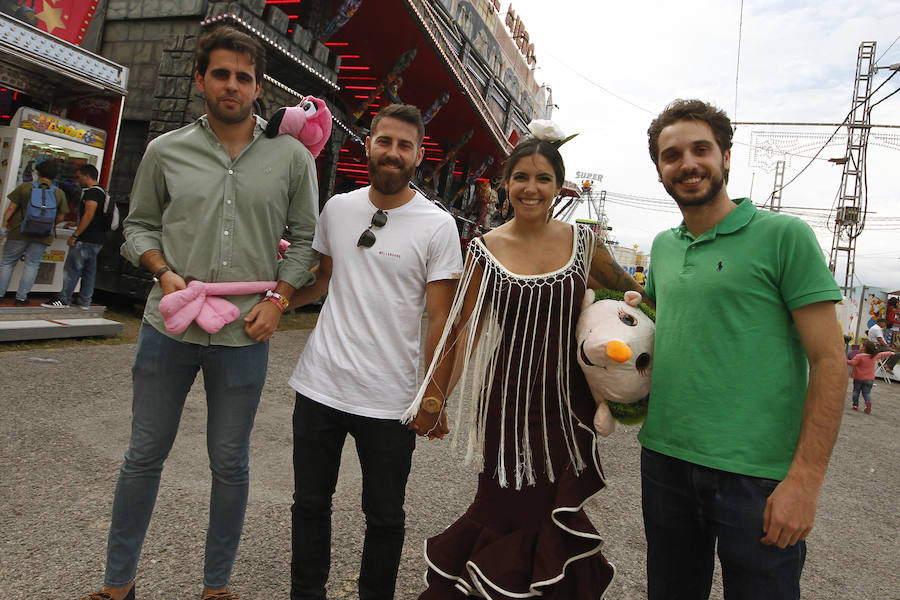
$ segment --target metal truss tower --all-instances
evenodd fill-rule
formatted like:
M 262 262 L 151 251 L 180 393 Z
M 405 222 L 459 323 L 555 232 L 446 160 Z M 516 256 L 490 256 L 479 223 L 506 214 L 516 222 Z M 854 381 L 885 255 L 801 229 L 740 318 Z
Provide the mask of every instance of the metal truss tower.
M 785 161 L 783 160 L 776 161 L 774 186 L 772 194 L 771 209 L 772 212 L 780 212 L 782 204 L 782 190 L 784 183 Z
M 855 271 L 856 240 L 863 228 L 865 219 L 865 207 L 863 203 L 863 191 L 867 142 L 870 129 L 869 110 L 872 81 L 875 71 L 874 67 L 876 46 L 876 41 L 867 41 L 860 44 L 858 52 L 857 72 L 854 87 L 852 109 L 847 120 L 848 138 L 834 226 L 834 232 L 829 261 L 829 267 L 840 283 L 837 270 L 840 256 L 845 258 L 842 290 L 845 294 L 852 288 Z

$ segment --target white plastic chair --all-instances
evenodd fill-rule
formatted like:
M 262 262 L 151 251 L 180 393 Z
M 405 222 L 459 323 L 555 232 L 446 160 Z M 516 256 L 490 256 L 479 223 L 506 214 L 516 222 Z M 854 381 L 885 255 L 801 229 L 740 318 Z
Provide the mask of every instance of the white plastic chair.
M 876 379 L 880 377 L 887 383 L 892 383 L 891 378 L 886 368 L 886 363 L 892 357 L 888 356 L 883 358 L 876 361 L 876 367 L 875 371 Z

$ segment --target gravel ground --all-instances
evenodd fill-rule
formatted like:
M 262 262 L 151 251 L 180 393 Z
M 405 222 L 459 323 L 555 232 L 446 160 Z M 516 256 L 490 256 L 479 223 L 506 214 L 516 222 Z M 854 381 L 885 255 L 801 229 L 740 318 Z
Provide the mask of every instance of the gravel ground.
M 0 459 L 0 599 L 74 599 L 99 587 L 102 580 L 106 540 L 116 475 L 129 435 L 131 346 L 87 346 L 57 350 L 32 350 L 0 354 L 0 372 L 3 376 Z M 877 383 L 873 415 L 851 412 L 848 399 L 839 439 L 820 498 L 817 524 L 812 534 L 802 583 L 804 599 L 900 600 L 900 577 L 898 436 L 900 432 L 900 384 Z M 309 331 L 279 332 L 272 341 L 269 374 L 252 439 L 250 498 L 243 537 L 232 580 L 233 589 L 249 599 L 287 599 L 289 586 L 290 501 L 292 489 L 291 418 L 293 395 L 286 382 Z M 199 596 L 209 489 L 202 382 L 199 378 L 186 404 L 179 435 L 164 470 L 160 493 L 139 566 L 137 598 L 195 598 Z M 607 599 L 637 599 L 645 597 L 643 556 L 645 549 L 640 513 L 639 451 L 635 428 L 621 428 L 601 445 L 609 487 L 588 505 L 589 514 L 606 540 L 604 553 L 619 569 Z M 475 476 L 443 442 L 418 443 L 407 493 L 408 528 L 396 598 L 414 598 L 423 588 L 422 541 L 452 522 L 466 508 L 474 493 Z M 334 535 L 329 598 L 355 598 L 363 529 L 359 469 L 351 441 L 348 445 L 334 503 Z M 721 598 L 720 577 L 716 576 L 713 598 Z

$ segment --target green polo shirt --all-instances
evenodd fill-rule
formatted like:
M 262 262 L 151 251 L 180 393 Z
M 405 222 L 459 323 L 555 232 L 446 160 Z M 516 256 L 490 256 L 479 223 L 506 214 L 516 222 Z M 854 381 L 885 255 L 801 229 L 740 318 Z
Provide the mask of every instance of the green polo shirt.
M 637 439 L 646 448 L 690 462 L 730 472 L 779 480 L 785 477 L 795 452 L 806 394 L 808 362 L 790 311 L 816 302 L 841 300 L 841 293 L 824 260 L 823 253 L 810 227 L 799 219 L 756 209 L 748 199 L 739 199 L 736 208 L 717 225 L 695 239 L 684 225 L 656 235 L 651 252 L 651 267 L 645 291 L 658 304 L 649 415 Z
M 150 141 L 134 179 L 128 215 L 123 224 L 126 241 L 120 252 L 137 267 L 142 254 L 151 249 L 161 250 L 171 268 L 181 276 L 208 282 L 248 282 L 281 280 L 298 289 L 314 280 L 309 268 L 318 260 L 318 253 L 311 248 L 318 212 L 318 192 L 315 165 L 311 153 L 295 138 L 285 135 L 270 139 L 262 135 L 266 122 L 258 118 L 252 140 L 233 161 L 203 116 L 195 122 Z M 259 294 L 224 297 L 238 307 L 242 316 L 215 334 L 209 334 L 193 323 L 182 335 L 167 334 L 158 306 L 162 294 L 160 285 L 154 285 L 148 297 L 143 318 L 161 332 L 177 340 L 203 345 L 243 346 L 255 343 L 244 331 L 243 317 L 263 296 Z M 281 237 L 291 243 L 280 262 L 276 254 Z

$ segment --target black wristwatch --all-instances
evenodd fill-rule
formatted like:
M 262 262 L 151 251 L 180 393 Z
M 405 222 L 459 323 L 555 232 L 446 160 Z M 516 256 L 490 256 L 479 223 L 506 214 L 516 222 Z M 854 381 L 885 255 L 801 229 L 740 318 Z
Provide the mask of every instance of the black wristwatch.
M 153 280 L 158 283 L 160 281 L 160 277 L 166 272 L 171 271 L 170 267 L 167 264 L 153 273 Z

